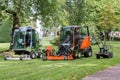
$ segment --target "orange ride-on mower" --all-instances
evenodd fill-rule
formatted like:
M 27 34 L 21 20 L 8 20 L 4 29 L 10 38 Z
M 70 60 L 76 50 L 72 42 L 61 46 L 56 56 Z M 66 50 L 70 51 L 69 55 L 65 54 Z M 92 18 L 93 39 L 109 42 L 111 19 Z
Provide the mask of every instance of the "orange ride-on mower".
M 91 57 L 92 55 L 92 50 L 90 40 L 89 30 L 87 26 L 83 27 L 79 26 L 68 26 L 66 27 L 62 27 L 60 33 L 58 41 L 58 51 L 59 52 L 55 53 L 53 47 L 51 46 L 47 46 L 45 50 L 44 51 L 45 55 L 43 56 L 43 60 L 73 60 L 75 58 L 79 58 L 83 55 L 82 54 L 86 57 Z

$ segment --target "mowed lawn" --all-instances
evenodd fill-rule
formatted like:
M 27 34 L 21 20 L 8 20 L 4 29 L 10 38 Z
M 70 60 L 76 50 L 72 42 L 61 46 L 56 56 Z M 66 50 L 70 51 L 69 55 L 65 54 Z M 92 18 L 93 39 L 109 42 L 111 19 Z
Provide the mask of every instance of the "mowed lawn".
M 97 52 L 99 48 L 95 45 L 92 46 L 93 50 L 93 56 L 89 58 L 85 58 L 83 57 L 79 59 L 77 59 L 70 61 L 44 61 L 40 59 L 35 59 L 27 61 L 4 61 L 2 54 L 0 57 L 0 80 L 82 80 L 84 77 L 94 73 L 98 71 L 103 70 L 107 68 L 115 65 L 120 64 L 120 42 L 111 42 L 112 46 L 113 44 L 114 58 L 108 59 L 101 59 L 97 60 L 94 54 L 96 52 Z M 7 49 L 9 44 L 7 43 L 0 43 L 0 50 L 2 50 Z M 50 45 L 48 42 L 45 46 Z M 43 42 L 45 42 L 44 40 Z

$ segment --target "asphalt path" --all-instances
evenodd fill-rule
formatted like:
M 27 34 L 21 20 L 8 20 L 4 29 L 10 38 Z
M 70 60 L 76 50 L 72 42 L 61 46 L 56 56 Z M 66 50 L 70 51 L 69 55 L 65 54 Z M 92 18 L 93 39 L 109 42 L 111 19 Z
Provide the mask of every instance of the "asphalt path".
M 100 71 L 92 75 L 90 75 L 82 79 L 83 80 L 120 80 L 120 64 L 109 68 L 102 71 Z

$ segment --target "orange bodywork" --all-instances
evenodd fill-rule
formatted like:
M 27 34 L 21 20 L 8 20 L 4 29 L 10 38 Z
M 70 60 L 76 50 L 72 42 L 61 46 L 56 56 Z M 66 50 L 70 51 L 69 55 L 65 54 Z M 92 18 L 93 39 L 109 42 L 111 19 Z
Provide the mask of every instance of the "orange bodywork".
M 91 47 L 90 38 L 89 36 L 88 36 L 84 38 L 80 47 L 80 49 L 84 49 L 89 47 L 90 45 Z
M 58 56 L 53 56 L 52 53 L 53 47 L 51 46 L 47 46 L 46 50 L 47 56 L 46 55 L 47 60 L 64 60 L 65 58 L 65 56 L 64 55 Z M 73 60 L 74 58 L 73 57 L 74 53 L 71 53 L 68 57 L 67 55 L 67 60 Z
M 49 60 L 65 60 L 65 56 L 63 55 L 61 56 L 48 56 L 46 57 L 48 61 Z M 73 60 L 73 56 L 67 56 L 67 60 Z
M 52 53 L 53 47 L 51 46 L 47 46 L 46 50 L 47 56 L 50 56 Z

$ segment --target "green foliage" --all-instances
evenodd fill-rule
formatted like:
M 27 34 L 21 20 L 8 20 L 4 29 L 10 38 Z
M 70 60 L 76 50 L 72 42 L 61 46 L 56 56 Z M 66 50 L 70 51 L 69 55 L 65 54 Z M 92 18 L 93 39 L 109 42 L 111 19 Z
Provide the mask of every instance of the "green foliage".
M 21 24 L 28 23 L 30 24 L 31 19 L 30 21 L 29 17 L 34 17 L 33 21 L 34 20 L 38 19 L 37 18 L 41 20 L 42 21 L 42 25 L 46 27 L 52 27 L 57 25 L 57 26 L 62 24 L 62 22 L 65 22 L 64 14 L 62 9 L 61 6 L 62 5 L 65 3 L 65 0 L 64 1 L 58 0 L 45 0 L 47 1 L 41 0 L 28 0 L 30 1 L 26 0 L 1 0 L 0 2 L 2 6 L 1 5 L 0 10 L 11 10 L 16 12 L 19 16 L 21 20 Z M 1 16 L 1 12 L 0 14 Z
M 115 25 L 116 19 L 115 12 L 112 4 L 110 3 L 108 3 L 104 6 L 103 7 L 100 12 L 100 17 L 98 17 L 98 28 L 99 30 L 103 30 L 105 32 L 109 32 L 111 29 L 112 31 L 112 29 Z M 107 39 L 106 35 L 107 36 L 105 33 L 104 38 L 104 45 L 106 45 L 106 37 Z
M 91 29 L 94 29 L 95 26 L 103 26 L 103 23 L 111 28 L 113 26 L 114 26 L 114 30 L 120 30 L 119 26 L 120 24 L 120 5 L 119 7 L 120 1 L 118 0 L 109 0 L 109 2 L 106 0 L 69 0 L 0 0 L 0 5 L 1 3 L 0 10 L 0 25 L 2 25 L 6 18 L 7 20 L 8 16 L 11 18 L 9 18 L 12 22 L 12 15 L 6 13 L 5 10 L 12 10 L 18 13 L 19 19 L 20 17 L 21 26 L 24 25 L 31 25 L 31 22 L 34 20 L 34 21 L 37 19 L 41 20 L 41 25 L 42 23 L 43 27 L 51 28 L 54 27 L 58 28 L 59 26 L 76 25 L 86 25 L 90 26 Z M 30 19 L 30 17 L 33 17 L 34 19 Z M 108 18 L 110 19 L 108 20 L 104 20 Z M 10 23 L 11 25 L 12 27 L 12 23 Z M 107 27 L 106 27 L 104 28 L 109 28 Z M 106 4 L 106 8 L 105 6 Z M 112 4 L 109 4 L 110 3 Z M 107 17 L 104 17 L 105 16 Z
M 10 42 L 11 38 L 11 34 L 10 36 L 11 32 L 11 24 L 10 26 L 11 22 L 11 21 L 7 19 L 1 24 L 3 25 L 0 25 L 0 41 L 1 43 L 6 42 Z
M 42 0 L 40 1 L 39 2 L 39 6 L 40 4 L 38 11 L 39 9 L 40 13 L 39 15 L 41 15 L 41 19 L 43 23 L 43 26 L 47 27 L 51 27 L 61 25 L 63 21 L 64 20 L 60 18 L 63 17 L 63 12 L 61 8 L 61 7 L 64 3 L 64 1 L 58 0 L 50 0 L 46 1 Z
M 98 20 L 99 20 L 98 23 L 99 29 L 106 31 L 106 30 L 113 29 L 111 28 L 115 26 L 116 19 L 114 9 L 111 3 L 107 3 L 109 4 L 105 5 L 105 8 L 104 6 L 102 10 L 101 8 L 100 16 Z
M 52 40 L 50 40 L 50 43 L 55 46 L 59 45 L 58 44 L 58 37 L 56 37 Z
M 109 0 L 109 2 L 105 0 L 91 0 L 93 1 L 89 0 L 67 0 L 66 6 L 67 4 L 66 8 L 65 8 L 69 15 L 68 20 L 71 26 L 72 25 L 74 24 L 79 25 L 77 24 L 83 25 L 87 25 L 93 28 L 94 30 L 94 26 L 98 26 L 98 22 L 101 14 L 102 14 L 103 10 L 103 7 L 107 4 L 111 3 L 111 8 L 112 6 L 111 10 L 112 8 L 114 12 L 113 14 L 114 16 L 112 17 L 114 18 L 115 15 L 117 19 L 115 19 L 115 22 L 112 18 L 113 22 L 110 24 L 114 24 L 114 28 L 118 28 L 119 30 L 119 26 L 120 18 L 119 20 L 120 13 L 119 11 L 120 7 L 118 6 L 120 2 L 120 1 L 116 0 Z M 105 14 L 109 15 L 108 13 Z
M 41 20 L 43 26 L 46 27 L 51 27 L 55 26 L 56 27 L 65 25 L 83 25 L 94 26 L 98 25 L 98 23 L 99 13 L 103 12 L 102 9 L 102 7 L 106 4 L 111 3 L 115 10 L 115 14 L 117 18 L 116 25 L 117 28 L 119 26 L 120 18 L 119 20 L 120 13 L 119 11 L 120 7 L 118 6 L 120 2 L 120 1 L 116 0 L 109 0 L 109 2 L 105 0 L 91 0 L 93 1 L 87 0 L 45 0 L 47 1 L 41 0 L 14 0 L 1 0 L 0 2 L 2 6 L 0 7 L 0 11 L 3 10 L 7 9 L 16 10 L 14 11 L 19 12 L 19 15 L 21 20 L 21 24 L 30 24 L 31 20 L 28 18 L 34 16 L 36 20 L 37 18 Z M 1 12 L 0 14 L 1 16 Z

